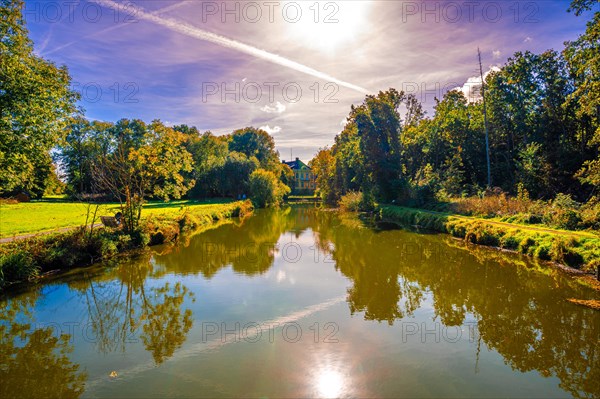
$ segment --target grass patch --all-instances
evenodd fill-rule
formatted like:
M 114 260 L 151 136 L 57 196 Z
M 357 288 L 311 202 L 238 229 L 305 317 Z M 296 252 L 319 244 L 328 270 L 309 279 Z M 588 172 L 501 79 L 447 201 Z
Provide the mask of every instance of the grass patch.
M 44 198 L 44 199 L 27 203 L 16 203 L 12 204 L 0 203 L 0 238 L 12 237 L 17 235 L 30 234 L 55 230 L 64 228 L 81 226 L 85 224 L 88 207 L 87 203 L 70 202 L 60 198 Z M 199 201 L 185 200 L 165 202 L 157 201 L 150 201 L 144 205 L 143 216 L 161 215 L 172 216 L 182 212 L 186 209 L 200 209 L 204 212 L 211 212 L 224 203 L 233 201 L 225 199 L 216 199 L 205 201 Z M 119 211 L 119 205 L 115 203 L 106 203 L 99 206 L 98 215 L 113 215 Z
M 600 239 L 595 234 L 582 232 L 573 232 L 523 225 L 513 224 L 491 220 L 421 210 L 390 205 L 380 207 L 380 217 L 385 220 L 389 220 L 410 226 L 418 226 L 425 229 L 449 234 L 453 236 L 475 244 L 498 247 L 515 251 L 544 260 L 551 260 L 575 268 L 593 272 L 600 265 Z
M 215 203 L 191 204 L 182 202 L 178 208 L 156 205 L 154 211 L 143 211 L 147 216 L 143 219 L 139 231 L 126 235 L 122 230 L 106 228 L 96 229 L 91 233 L 89 229 L 79 228 L 66 232 L 35 236 L 0 245 L 0 288 L 10 284 L 34 279 L 42 273 L 55 269 L 65 270 L 75 267 L 84 266 L 136 248 L 176 241 L 183 234 L 227 218 L 243 217 L 251 213 L 253 209 L 250 201 L 239 201 L 219 204 Z

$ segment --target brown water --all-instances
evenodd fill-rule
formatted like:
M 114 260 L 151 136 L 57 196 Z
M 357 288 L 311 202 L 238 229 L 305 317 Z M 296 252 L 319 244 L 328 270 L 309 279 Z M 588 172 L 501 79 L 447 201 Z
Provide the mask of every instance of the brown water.
M 261 211 L 244 222 L 228 223 L 194 236 L 175 247 L 159 247 L 137 259 L 113 262 L 64 277 L 2 300 L 0 332 L 0 397 L 302 397 L 306 396 L 421 397 L 600 397 L 600 312 L 569 303 L 566 298 L 599 299 L 599 295 L 556 271 L 517 256 L 483 248 L 470 248 L 447 236 L 368 228 L 355 217 L 298 206 L 279 211 Z

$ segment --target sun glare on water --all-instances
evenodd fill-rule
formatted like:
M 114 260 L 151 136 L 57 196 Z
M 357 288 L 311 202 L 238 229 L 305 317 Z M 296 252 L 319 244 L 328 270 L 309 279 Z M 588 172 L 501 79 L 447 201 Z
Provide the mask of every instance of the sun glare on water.
M 371 1 L 340 1 L 338 2 L 302 2 L 302 15 L 298 17 L 296 22 L 286 24 L 294 38 L 305 46 L 327 52 L 332 52 L 339 48 L 352 42 L 368 29 L 368 12 L 371 5 Z
M 321 373 L 318 377 L 317 386 L 318 396 L 325 398 L 335 398 L 340 397 L 343 391 L 344 384 L 344 380 L 342 374 L 336 371 L 330 370 L 326 370 Z

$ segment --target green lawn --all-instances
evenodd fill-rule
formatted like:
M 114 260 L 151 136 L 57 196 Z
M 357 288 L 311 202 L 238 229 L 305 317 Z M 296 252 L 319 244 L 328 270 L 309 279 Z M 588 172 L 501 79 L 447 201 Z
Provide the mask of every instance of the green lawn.
M 83 203 L 70 202 L 56 198 L 51 198 L 27 203 L 10 204 L 0 203 L 0 239 L 13 236 L 54 230 L 62 228 L 80 226 L 85 223 L 87 211 L 87 205 Z M 186 207 L 194 208 L 201 207 L 208 209 L 230 201 L 226 199 L 216 199 L 204 201 L 195 201 L 185 200 L 165 202 L 153 201 L 146 203 L 141 217 L 151 214 L 157 215 L 162 214 L 175 214 L 180 212 Z M 113 216 L 119 208 L 117 203 L 101 204 L 97 216 L 104 215 Z

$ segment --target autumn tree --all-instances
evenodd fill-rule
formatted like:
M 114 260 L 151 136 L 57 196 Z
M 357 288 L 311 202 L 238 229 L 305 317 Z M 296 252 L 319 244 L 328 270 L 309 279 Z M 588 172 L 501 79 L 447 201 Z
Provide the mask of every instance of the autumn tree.
M 129 232 L 136 231 L 141 215 L 143 205 L 146 199 L 151 197 L 165 200 L 181 198 L 196 182 L 185 177 L 185 173 L 192 171 L 192 157 L 183 146 L 185 140 L 182 133 L 174 131 L 157 120 L 146 126 L 143 122 L 129 123 L 132 121 L 121 120 L 115 126 L 115 145 L 108 155 L 99 158 L 94 165 L 94 177 L 98 182 L 100 186 L 109 191 L 117 198 L 120 204 L 125 230 Z M 131 126 L 135 128 L 120 129 L 122 126 Z

